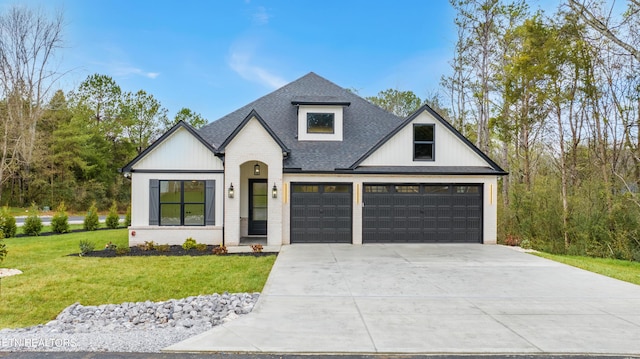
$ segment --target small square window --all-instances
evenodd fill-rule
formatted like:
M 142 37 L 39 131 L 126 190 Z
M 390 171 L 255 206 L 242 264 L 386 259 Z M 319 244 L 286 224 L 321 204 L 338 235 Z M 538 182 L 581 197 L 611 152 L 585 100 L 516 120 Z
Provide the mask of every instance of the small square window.
M 413 130 L 414 128 L 414 160 L 420 160 L 433 161 L 435 158 L 435 140 L 434 142 L 435 134 L 435 126 L 432 124 L 415 124 Z
M 334 113 L 313 113 L 309 112 L 307 115 L 307 133 L 315 133 L 334 134 Z

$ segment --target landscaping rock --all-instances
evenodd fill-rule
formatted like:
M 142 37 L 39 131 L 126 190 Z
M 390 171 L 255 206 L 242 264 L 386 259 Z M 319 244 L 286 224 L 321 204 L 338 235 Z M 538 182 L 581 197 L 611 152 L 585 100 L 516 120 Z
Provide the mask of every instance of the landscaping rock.
M 234 318 L 239 314 L 246 314 L 250 312 L 259 297 L 258 293 L 244 293 L 230 294 L 226 293 L 221 296 L 217 294 L 193 297 L 177 300 L 173 299 L 168 301 L 155 303 L 150 301 L 134 303 L 125 303 L 118 305 L 83 306 L 79 303 L 75 303 L 65 309 L 52 321 L 43 326 L 37 326 L 38 330 L 46 332 L 69 333 L 82 333 L 99 332 L 106 329 L 110 331 L 126 331 L 138 327 L 146 327 L 165 328 L 174 325 L 189 328 L 196 326 L 205 327 L 225 322 L 228 317 Z M 172 319 L 178 323 L 171 323 L 168 318 Z

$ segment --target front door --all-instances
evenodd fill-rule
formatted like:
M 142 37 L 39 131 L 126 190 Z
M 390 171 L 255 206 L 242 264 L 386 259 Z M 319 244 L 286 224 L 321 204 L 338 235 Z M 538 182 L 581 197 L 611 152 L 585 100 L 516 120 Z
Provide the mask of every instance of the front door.
M 267 235 L 268 193 L 267 179 L 249 179 L 249 212 L 248 235 Z

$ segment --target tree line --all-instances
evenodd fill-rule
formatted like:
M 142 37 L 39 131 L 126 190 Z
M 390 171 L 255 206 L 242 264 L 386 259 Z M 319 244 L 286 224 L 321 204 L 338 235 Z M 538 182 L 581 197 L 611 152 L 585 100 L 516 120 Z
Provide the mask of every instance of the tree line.
M 52 88 L 62 75 L 54 70 L 52 60 L 61 47 L 63 18 L 61 14 L 53 16 L 21 6 L 13 6 L 0 14 L 0 204 L 24 207 L 33 203 L 54 208 L 63 201 L 72 210 L 85 210 L 95 201 L 100 208 L 107 209 L 114 200 L 126 207 L 130 200 L 130 185 L 117 171 L 143 150 L 162 133 L 181 119 L 199 128 L 207 122 L 200 114 L 183 107 L 174 118 L 168 118 L 168 112 L 154 96 L 142 90 L 134 92 L 124 91 L 110 76 L 98 74 L 90 75 L 76 88 L 66 93 L 59 89 L 52 93 Z
M 522 242 L 547 251 L 640 260 L 640 200 L 637 193 L 640 180 L 640 87 L 638 47 L 640 43 L 640 1 L 628 0 L 621 12 L 610 2 L 595 0 L 567 0 L 552 14 L 531 10 L 526 1 L 480 0 L 449 0 L 456 11 L 457 39 L 451 63 L 452 75 L 441 78 L 450 121 L 482 149 L 492 155 L 509 174 L 500 182 L 499 235 L 502 241 Z
M 457 14 L 455 20 L 457 35 L 454 52 L 450 62 L 451 74 L 442 77 L 438 95 L 422 100 L 412 92 L 393 89 L 382 91 L 368 100 L 400 116 L 405 116 L 426 102 L 510 173 L 500 180 L 498 239 L 501 243 L 520 244 L 550 252 L 609 257 L 640 261 L 640 50 L 640 1 L 628 0 L 620 11 L 613 1 L 585 0 L 567 0 L 552 14 L 532 10 L 526 0 L 449 0 Z

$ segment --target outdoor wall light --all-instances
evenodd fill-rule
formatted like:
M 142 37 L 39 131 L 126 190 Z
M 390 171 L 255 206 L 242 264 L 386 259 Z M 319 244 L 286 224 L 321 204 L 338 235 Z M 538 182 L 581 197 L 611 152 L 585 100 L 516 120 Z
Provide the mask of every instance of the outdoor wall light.
M 228 198 L 234 198 L 234 188 L 232 183 L 231 183 L 228 190 Z
M 277 198 L 277 194 L 278 190 L 275 183 L 274 184 L 272 188 L 272 198 Z
M 260 166 L 257 162 L 254 166 L 254 174 L 255 176 L 259 176 L 261 171 Z

